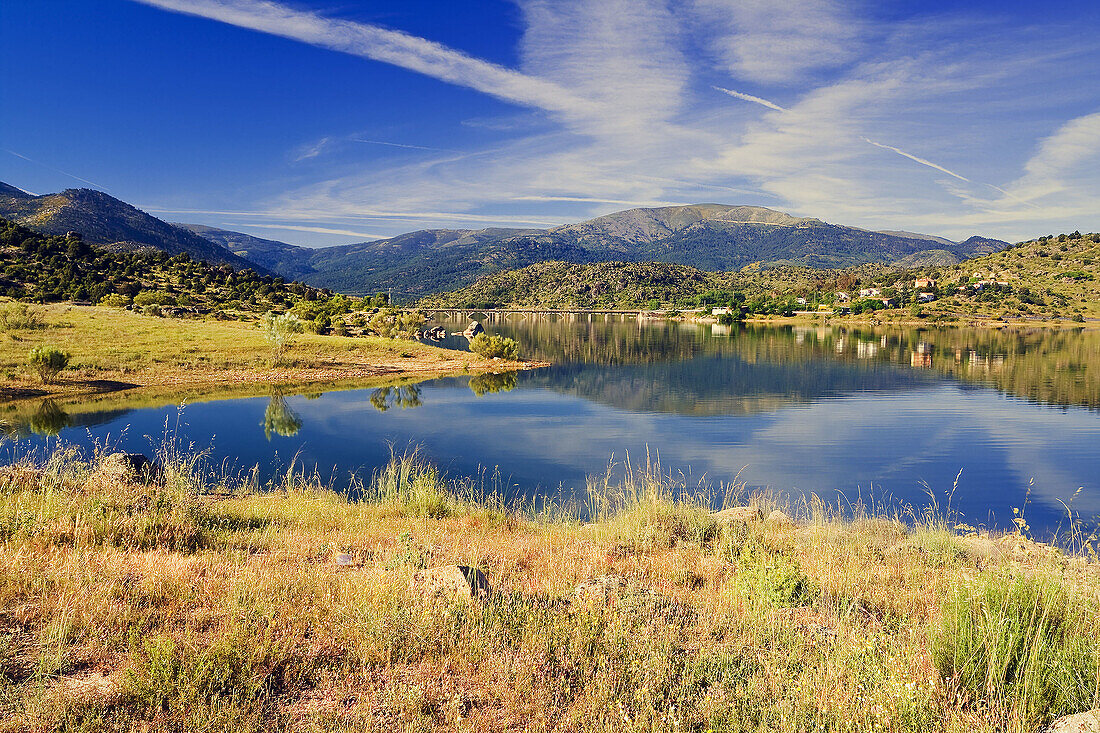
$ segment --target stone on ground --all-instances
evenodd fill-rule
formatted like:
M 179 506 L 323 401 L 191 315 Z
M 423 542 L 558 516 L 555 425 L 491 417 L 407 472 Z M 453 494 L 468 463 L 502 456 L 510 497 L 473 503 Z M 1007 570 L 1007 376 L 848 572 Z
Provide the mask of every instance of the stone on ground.
M 161 467 L 143 454 L 118 452 L 105 456 L 100 463 L 98 470 L 101 475 L 123 482 L 150 483 L 162 480 L 163 474 Z
M 1100 733 L 1100 708 L 1072 715 L 1059 719 L 1044 729 L 1044 733 Z
M 763 519 L 763 515 L 762 511 L 759 507 L 751 506 L 742 506 L 738 507 L 730 507 L 712 514 L 713 518 L 719 522 L 730 523 L 736 522 L 745 523 L 759 521 Z
M 476 568 L 456 565 L 448 565 L 417 571 L 413 576 L 410 582 L 411 589 L 428 597 L 442 597 L 460 599 L 478 598 L 488 596 L 492 590 L 483 572 Z

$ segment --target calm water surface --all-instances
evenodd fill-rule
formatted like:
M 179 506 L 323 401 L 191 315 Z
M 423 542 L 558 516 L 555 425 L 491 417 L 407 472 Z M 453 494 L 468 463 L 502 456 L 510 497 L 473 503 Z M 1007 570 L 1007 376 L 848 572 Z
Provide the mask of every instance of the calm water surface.
M 389 388 L 190 401 L 180 413 L 176 405 L 97 411 L 93 405 L 47 403 L 8 416 L 13 436 L 6 451 L 46 450 L 59 440 L 86 448 L 102 443 L 148 454 L 169 428 L 179 442 L 208 452 L 212 470 L 239 473 L 258 465 L 261 478 L 285 470 L 292 459 L 345 487 L 350 474 L 366 475 L 389 459 L 391 449 L 417 445 L 449 474 L 503 486 L 517 498 L 567 494 L 584 487 L 586 475 L 605 473 L 609 464 L 659 455 L 663 467 L 717 483 L 738 476 L 749 485 L 799 496 L 815 492 L 830 502 L 861 500 L 892 508 L 927 506 L 930 492 L 943 505 L 958 478 L 951 504 L 971 525 L 1011 526 L 1013 508 L 1023 508 L 1034 531 L 1049 532 L 1065 519 L 1064 501 L 1089 520 L 1100 514 L 1100 333 L 1080 332 L 729 327 L 562 317 L 527 322 L 488 324 L 490 329 L 519 339 L 526 355 L 554 361 L 553 368 L 516 374 L 451 378 Z M 452 336 L 445 345 L 464 349 L 465 339 Z

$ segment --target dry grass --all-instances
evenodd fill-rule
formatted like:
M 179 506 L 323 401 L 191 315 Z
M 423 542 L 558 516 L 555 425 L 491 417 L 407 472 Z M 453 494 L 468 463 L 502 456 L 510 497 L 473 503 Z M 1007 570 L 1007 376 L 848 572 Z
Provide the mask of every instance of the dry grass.
M 0 392 L 18 393 L 29 390 L 59 394 L 82 393 L 104 388 L 104 383 L 113 382 L 134 386 L 175 387 L 219 385 L 325 382 L 376 377 L 385 374 L 407 373 L 438 374 L 523 367 L 506 362 L 494 362 L 470 353 L 446 350 L 412 341 L 372 337 L 358 338 L 301 334 L 285 354 L 285 366 L 273 369 L 271 348 L 257 324 L 249 322 L 160 318 L 109 307 L 53 305 L 38 307 L 44 328 L 0 333 Z M 59 384 L 44 388 L 25 368 L 28 352 L 41 344 L 55 346 L 73 355 L 70 366 L 61 376 Z
M 1099 567 L 1038 546 L 954 537 L 941 526 L 913 528 L 893 519 L 806 517 L 803 523 L 721 524 L 703 508 L 710 495 L 652 466 L 615 481 L 593 480 L 603 493 L 590 522 L 508 508 L 470 484 L 449 482 L 415 455 L 401 456 L 356 490 L 363 500 L 353 503 L 299 474 L 289 474 L 264 493 L 232 493 L 239 487 L 202 481 L 187 459 L 170 461 L 161 487 L 128 482 L 103 461 L 59 453 L 44 464 L 5 468 L 0 491 L 0 730 L 247 731 L 251 730 L 874 731 L 1025 731 L 1068 709 L 1100 704 L 1100 661 L 1094 635 L 1100 602 Z M 484 601 L 460 603 L 422 597 L 409 590 L 408 579 L 418 568 L 453 563 L 482 567 L 496 592 Z M 574 585 L 603 574 L 622 577 L 622 591 L 604 604 L 570 605 Z M 1043 653 L 1016 657 L 990 617 L 1019 621 L 1017 638 L 1041 639 Z M 978 683 L 1006 659 L 1025 671 L 991 688 Z M 1014 592 L 1018 578 L 1038 579 L 1042 592 Z M 1030 684 L 1039 678 L 1062 680 L 1055 692 Z M 351 565 L 334 563 L 336 552 L 353 556 Z

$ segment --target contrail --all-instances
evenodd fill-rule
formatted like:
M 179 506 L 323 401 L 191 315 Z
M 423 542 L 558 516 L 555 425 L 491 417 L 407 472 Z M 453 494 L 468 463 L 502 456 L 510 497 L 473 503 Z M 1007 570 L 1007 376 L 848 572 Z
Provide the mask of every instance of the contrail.
M 6 148 L 2 148 L 2 150 L 14 156 L 56 172 L 100 189 L 106 191 L 106 187 L 86 179 L 67 172 L 36 160 L 30 158 L 26 156 Z
M 433 147 L 408 144 L 404 144 L 375 140 L 354 138 L 353 142 L 387 146 L 410 149 L 445 152 L 459 152 L 457 151 Z
M 896 147 L 875 142 L 863 136 L 864 141 L 879 148 L 891 151 L 916 162 L 940 171 L 965 182 L 971 183 L 971 180 L 963 176 L 932 162 L 906 152 Z
M 780 112 L 786 112 L 786 108 L 780 106 L 766 99 L 720 87 L 714 85 L 713 89 L 742 100 L 752 102 Z

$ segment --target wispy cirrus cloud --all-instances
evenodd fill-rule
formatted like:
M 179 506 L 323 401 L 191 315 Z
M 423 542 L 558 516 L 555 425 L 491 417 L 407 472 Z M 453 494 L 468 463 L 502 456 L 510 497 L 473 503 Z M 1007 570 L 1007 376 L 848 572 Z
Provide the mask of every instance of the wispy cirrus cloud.
M 710 39 L 710 46 L 718 58 L 736 78 L 754 82 L 786 84 L 801 81 L 811 72 L 838 67 L 859 58 L 867 26 L 858 3 L 829 0 L 794 0 L 780 3 L 773 0 L 695 0 L 694 6 L 705 22 L 717 31 Z
M 461 85 L 518 104 L 569 114 L 589 114 L 592 110 L 588 101 L 547 80 L 536 78 L 480 59 L 420 37 L 370 24 L 330 18 L 265 0 L 134 0 L 141 3 L 174 12 L 197 16 L 334 50 L 398 66 L 451 83 Z
M 1037 151 L 1024 166 L 1025 174 L 1006 187 L 1013 197 L 1032 202 L 1039 202 L 1053 196 L 1088 194 L 1089 205 L 1100 207 L 1100 176 L 1097 172 L 1100 167 L 1100 110 L 1069 121 L 1039 143 Z
M 269 224 L 353 230 L 356 221 L 422 226 L 465 223 L 549 226 L 623 207 L 689 201 L 755 203 L 871 228 L 933 228 L 934 233 L 956 236 L 981 225 L 994 235 L 1028 234 L 1019 223 L 1057 221 L 1096 204 L 1097 166 L 1078 165 L 1099 150 L 1100 118 L 1082 114 L 1036 138 L 1031 156 L 1016 140 L 1040 126 L 1019 110 L 1063 108 L 1059 95 L 1100 102 L 1100 97 L 1079 81 L 1099 76 L 1079 40 L 1059 36 L 1058 59 L 1034 53 L 1033 44 L 1045 45 L 1034 29 L 995 34 L 967 15 L 919 16 L 883 25 L 866 5 L 820 0 L 800 0 L 793 7 L 763 0 L 697 0 L 690 4 L 645 0 L 518 0 L 523 25 L 516 68 L 509 68 L 410 34 L 261 0 L 136 0 L 151 5 L 382 62 L 475 90 L 536 112 L 516 111 L 500 124 L 478 118 L 477 129 L 502 133 L 493 143 L 450 149 L 369 130 L 335 133 L 292 152 L 291 159 L 310 162 L 287 189 L 255 209 Z M 914 175 L 920 165 L 944 175 Z M 406 149 L 409 155 L 396 155 L 372 148 Z

